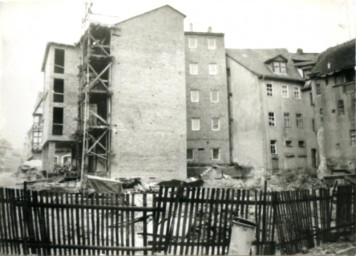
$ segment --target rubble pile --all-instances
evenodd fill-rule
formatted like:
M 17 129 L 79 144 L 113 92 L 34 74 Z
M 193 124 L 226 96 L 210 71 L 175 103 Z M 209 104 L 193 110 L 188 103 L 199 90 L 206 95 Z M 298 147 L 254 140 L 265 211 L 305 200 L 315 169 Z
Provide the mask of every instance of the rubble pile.
M 340 238 L 337 242 L 329 243 L 325 243 L 320 246 L 312 248 L 303 252 L 303 254 L 314 255 L 324 255 L 328 254 L 339 255 L 348 255 L 352 256 L 356 255 L 356 235 L 352 235 L 354 236 L 348 236 L 340 237 Z

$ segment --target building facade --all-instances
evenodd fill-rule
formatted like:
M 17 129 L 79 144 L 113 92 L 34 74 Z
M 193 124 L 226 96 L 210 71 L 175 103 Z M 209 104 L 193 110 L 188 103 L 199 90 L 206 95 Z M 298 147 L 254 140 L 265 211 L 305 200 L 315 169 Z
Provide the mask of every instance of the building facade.
M 46 49 L 43 62 L 42 69 L 44 76 L 43 105 L 43 121 L 42 144 L 42 159 L 43 169 L 49 171 L 53 171 L 56 165 L 61 165 L 70 164 L 73 143 L 75 142 L 74 135 L 77 129 L 78 107 L 78 91 L 79 93 L 78 66 L 80 64 L 79 53 L 79 48 L 72 45 L 61 44 L 57 43 L 48 43 Z
M 312 160 L 315 167 L 316 145 L 312 116 L 313 108 L 309 102 L 309 95 L 302 93 L 304 81 L 298 72 L 291 58 L 291 54 L 285 49 L 227 49 L 228 86 L 230 93 L 230 100 L 232 161 L 240 165 L 264 168 L 268 170 L 306 168 L 313 166 Z
M 321 53 L 313 70 L 311 75 L 312 79 L 312 94 L 315 105 L 315 116 L 317 131 L 318 145 L 320 149 L 320 157 L 323 163 L 320 170 L 324 174 L 329 174 L 333 171 L 340 171 L 355 172 L 356 164 L 356 137 L 355 114 L 355 39 L 342 44 L 332 47 Z
M 229 128 L 229 117 L 228 112 L 226 68 L 224 38 L 224 34 L 208 32 L 185 32 L 185 61 L 186 83 L 187 127 L 187 158 L 188 166 L 222 164 L 230 164 Z

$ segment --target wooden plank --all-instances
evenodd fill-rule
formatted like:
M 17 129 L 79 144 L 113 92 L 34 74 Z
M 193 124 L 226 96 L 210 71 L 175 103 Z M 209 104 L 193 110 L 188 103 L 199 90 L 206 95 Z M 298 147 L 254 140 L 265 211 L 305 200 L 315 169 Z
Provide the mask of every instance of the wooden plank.
M 187 221 L 189 217 L 188 214 L 188 210 L 189 204 L 185 203 L 186 204 L 182 204 L 182 206 L 184 209 L 184 217 L 182 225 L 182 231 L 180 235 L 181 239 L 181 242 L 185 242 L 185 238 L 187 230 Z M 185 197 L 190 197 L 191 189 L 192 188 L 188 187 L 184 189 L 185 195 Z M 189 249 L 189 246 L 190 245 L 186 246 L 180 246 L 180 255 L 183 255 L 185 247 L 188 249 Z M 194 203 L 190 203 L 191 206 Z M 180 217 L 179 218 L 180 220 Z M 188 243 L 189 244 L 189 241 Z
M 129 212 L 127 211 L 125 211 L 125 218 L 126 216 L 125 222 L 126 226 L 125 224 L 126 235 L 125 237 L 126 239 L 126 247 L 130 247 L 130 227 L 129 225 L 130 221 Z M 125 202 L 130 202 L 129 200 L 129 196 L 127 193 L 125 196 Z M 130 255 L 130 251 L 126 251 L 126 254 L 129 255 Z
M 198 245 L 196 247 L 196 255 L 200 255 L 200 252 L 204 252 L 202 251 L 202 247 L 199 245 L 204 231 L 203 230 L 203 219 L 205 211 L 204 206 L 204 204 L 198 201 L 196 202 L 199 208 L 198 207 L 197 218 L 197 226 L 199 230 L 197 242 Z M 205 198 L 206 189 L 202 188 L 201 190 L 199 187 L 199 194 L 202 199 L 206 199 Z M 197 229 L 196 227 L 195 229 Z
M 182 210 L 182 200 L 181 200 L 184 195 L 184 188 L 182 187 L 178 187 L 176 197 L 177 197 L 178 207 L 177 209 L 178 211 L 174 213 L 174 218 L 175 218 L 177 223 L 175 235 L 172 238 L 176 241 L 178 241 L 179 237 L 180 226 L 181 222 Z M 173 247 L 173 252 L 175 256 L 177 253 L 178 248 L 178 244 L 175 244 Z M 178 214 L 175 214 L 176 213 Z
M 134 247 L 135 247 L 135 220 L 134 222 L 135 216 L 135 212 L 133 211 L 131 211 L 131 239 L 132 243 L 131 246 Z M 131 206 L 134 206 L 134 202 L 135 196 L 133 193 L 131 196 Z M 132 251 L 133 255 L 135 255 L 135 251 Z
M 143 212 L 143 234 L 144 232 L 143 239 L 143 246 L 146 247 L 147 247 L 148 244 L 147 239 L 147 231 L 148 233 L 147 227 L 148 221 L 147 217 L 147 213 L 145 212 Z M 147 193 L 143 193 L 143 207 L 147 207 Z M 147 255 L 147 251 L 144 251 L 144 255 Z M 165 191 L 165 195 L 166 195 L 168 191 L 166 189 Z M 164 222 L 164 217 L 163 215 L 162 221 Z M 164 231 L 161 231 L 161 235 L 163 232 Z M 165 214 L 165 211 L 162 213 Z M 165 206 L 164 209 L 166 209 Z M 163 225 L 162 223 L 161 225 Z

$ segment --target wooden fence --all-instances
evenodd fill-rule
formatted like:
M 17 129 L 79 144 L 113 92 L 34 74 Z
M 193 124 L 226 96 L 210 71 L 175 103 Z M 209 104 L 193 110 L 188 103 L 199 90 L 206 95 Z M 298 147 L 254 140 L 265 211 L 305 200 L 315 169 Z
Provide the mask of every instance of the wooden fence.
M 330 189 L 309 190 L 286 192 L 268 192 L 230 189 L 206 188 L 175 188 L 161 187 L 158 193 L 137 195 L 95 195 L 91 197 L 78 194 L 41 193 L 21 190 L 0 188 L 0 253 L 13 254 L 64 255 L 96 255 L 100 254 L 123 255 L 162 253 L 174 255 L 223 255 L 228 253 L 232 227 L 232 220 L 236 217 L 246 218 L 256 223 L 255 239 L 253 243 L 252 254 L 274 254 L 279 248 L 282 254 L 293 254 L 301 251 L 303 247 L 310 248 L 323 242 L 330 241 L 339 235 L 355 231 L 356 215 L 356 186 L 339 186 L 336 190 Z
M 146 220 L 148 216 L 160 210 L 149 206 L 138 207 L 134 206 L 135 195 L 114 195 L 86 197 L 76 194 L 41 193 L 19 190 L 0 188 L 0 252 L 8 254 L 68 255 L 96 255 L 103 254 L 110 255 L 119 254 L 130 255 L 138 252 L 145 255 L 153 250 L 152 246 L 148 246 L 147 237 L 136 235 L 141 230 L 147 230 L 148 223 Z M 147 205 L 147 195 L 143 194 L 143 205 Z

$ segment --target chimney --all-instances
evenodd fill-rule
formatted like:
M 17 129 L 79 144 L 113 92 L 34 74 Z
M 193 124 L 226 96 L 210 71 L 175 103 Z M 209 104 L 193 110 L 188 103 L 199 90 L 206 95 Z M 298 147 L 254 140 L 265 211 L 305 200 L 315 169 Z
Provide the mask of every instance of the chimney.
M 297 50 L 297 54 L 301 55 L 302 53 L 303 55 L 303 49 L 299 48 Z
M 190 32 L 193 32 L 193 23 L 190 23 Z
M 208 28 L 208 33 L 211 33 L 212 31 L 212 27 L 210 25 Z

